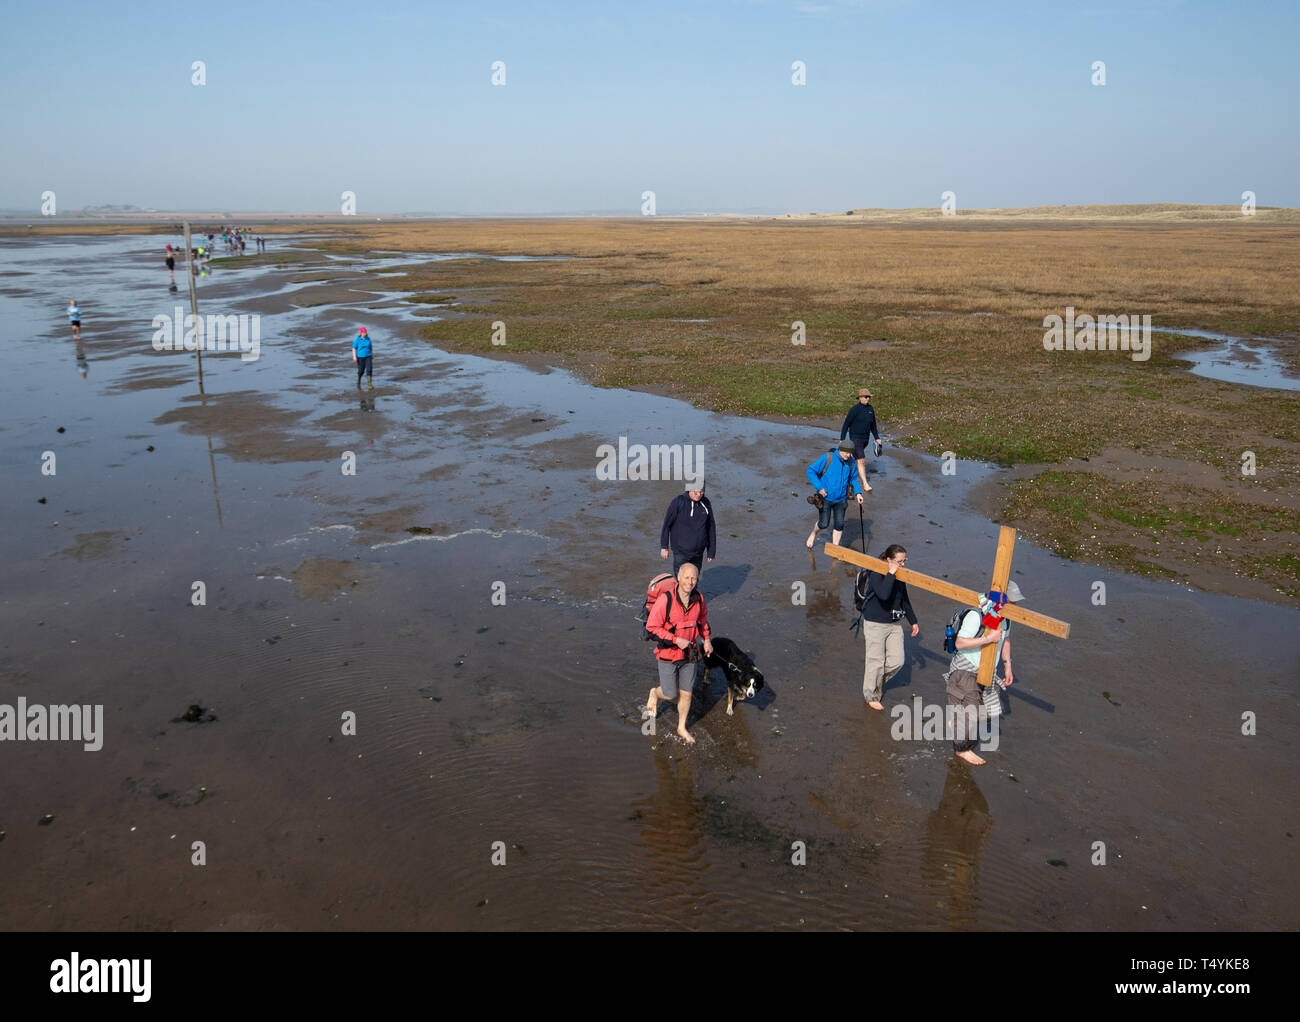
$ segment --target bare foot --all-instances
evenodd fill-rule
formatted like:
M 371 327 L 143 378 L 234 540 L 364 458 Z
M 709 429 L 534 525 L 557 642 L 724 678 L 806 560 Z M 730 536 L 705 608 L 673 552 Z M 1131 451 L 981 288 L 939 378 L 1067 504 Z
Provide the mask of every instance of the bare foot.
M 654 717 L 657 712 L 657 701 L 658 703 L 657 687 L 651 689 L 648 696 L 648 700 L 645 710 L 645 717 Z
M 679 726 L 676 733 L 688 744 L 695 744 L 695 740 L 685 728 L 684 726 Z
M 874 710 L 879 711 L 883 711 L 883 704 L 878 701 L 869 701 L 867 705 Z
M 863 490 L 864 493 L 872 492 L 873 488 L 869 485 L 864 485 Z
M 814 546 L 816 538 L 816 532 L 811 534 L 806 542 L 806 549 L 812 550 Z
M 970 750 L 957 753 L 957 756 L 966 762 L 972 765 L 984 765 L 987 761 Z

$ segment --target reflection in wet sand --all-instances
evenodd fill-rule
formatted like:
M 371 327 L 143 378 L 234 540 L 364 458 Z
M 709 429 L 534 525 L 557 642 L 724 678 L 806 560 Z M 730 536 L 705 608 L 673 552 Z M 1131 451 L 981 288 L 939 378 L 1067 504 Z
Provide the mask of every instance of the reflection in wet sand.
M 979 864 L 992 824 L 989 807 L 968 767 L 955 760 L 950 760 L 940 804 L 928 817 L 923 845 L 922 876 L 931 890 L 944 895 L 945 916 L 952 929 L 967 929 L 977 925 L 979 901 L 976 889 Z
M 806 613 L 809 620 L 820 620 L 833 622 L 847 617 L 845 604 L 841 595 L 841 587 L 838 578 L 834 578 L 829 584 L 808 589 Z
M 655 793 L 632 803 L 633 814 L 644 846 L 644 861 L 650 882 L 644 892 L 647 910 L 653 912 L 660 923 L 669 919 L 678 919 L 707 888 L 699 866 L 704 854 L 703 844 L 707 800 L 694 794 L 694 766 L 690 761 L 670 754 L 660 747 L 653 751 L 656 783 Z

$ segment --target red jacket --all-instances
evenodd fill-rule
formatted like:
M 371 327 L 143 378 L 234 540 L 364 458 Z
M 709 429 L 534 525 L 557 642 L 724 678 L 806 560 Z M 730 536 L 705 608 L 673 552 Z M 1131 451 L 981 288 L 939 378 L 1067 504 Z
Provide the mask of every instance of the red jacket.
M 659 639 L 671 641 L 679 637 L 693 643 L 698 638 L 711 639 L 705 601 L 697 590 L 692 592 L 689 604 L 683 608 L 678 590 L 675 586 L 664 600 L 662 596 L 652 608 L 646 627 L 649 632 Z M 683 650 L 675 645 L 655 651 L 657 659 L 670 662 L 682 661 L 686 655 Z M 674 630 L 670 631 L 667 626 L 672 626 Z

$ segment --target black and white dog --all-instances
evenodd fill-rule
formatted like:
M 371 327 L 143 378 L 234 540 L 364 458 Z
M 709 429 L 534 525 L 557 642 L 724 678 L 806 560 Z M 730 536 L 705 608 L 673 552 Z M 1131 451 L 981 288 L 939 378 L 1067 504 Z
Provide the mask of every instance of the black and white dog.
M 757 670 L 752 660 L 729 638 L 713 638 L 713 652 L 704 659 L 706 672 L 715 667 L 722 668 L 728 683 L 727 715 L 733 715 L 733 702 L 753 698 L 764 686 L 763 674 Z

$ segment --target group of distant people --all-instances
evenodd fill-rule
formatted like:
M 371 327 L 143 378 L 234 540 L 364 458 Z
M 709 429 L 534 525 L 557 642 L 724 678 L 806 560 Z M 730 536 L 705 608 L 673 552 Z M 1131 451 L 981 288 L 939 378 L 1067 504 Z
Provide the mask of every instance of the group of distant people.
M 249 232 L 243 228 L 232 228 L 222 232 L 221 239 L 226 248 L 228 254 L 244 255 L 250 238 Z M 265 252 L 265 238 L 261 236 L 256 236 L 251 239 L 255 244 L 257 253 Z M 209 247 L 215 245 L 216 234 L 211 231 L 208 235 Z
M 217 232 L 209 232 L 205 235 L 199 235 L 200 240 L 198 244 L 193 244 L 190 251 L 192 270 L 195 276 L 206 275 L 218 237 Z M 234 228 L 222 232 L 220 238 L 228 254 L 244 255 L 250 238 L 249 232 L 242 228 Z M 167 242 L 165 249 L 165 264 L 168 270 L 170 286 L 174 291 L 176 287 L 174 274 L 177 254 L 184 255 L 184 250 Z M 255 244 L 257 253 L 264 253 L 266 249 L 266 239 L 261 236 L 250 237 Z

